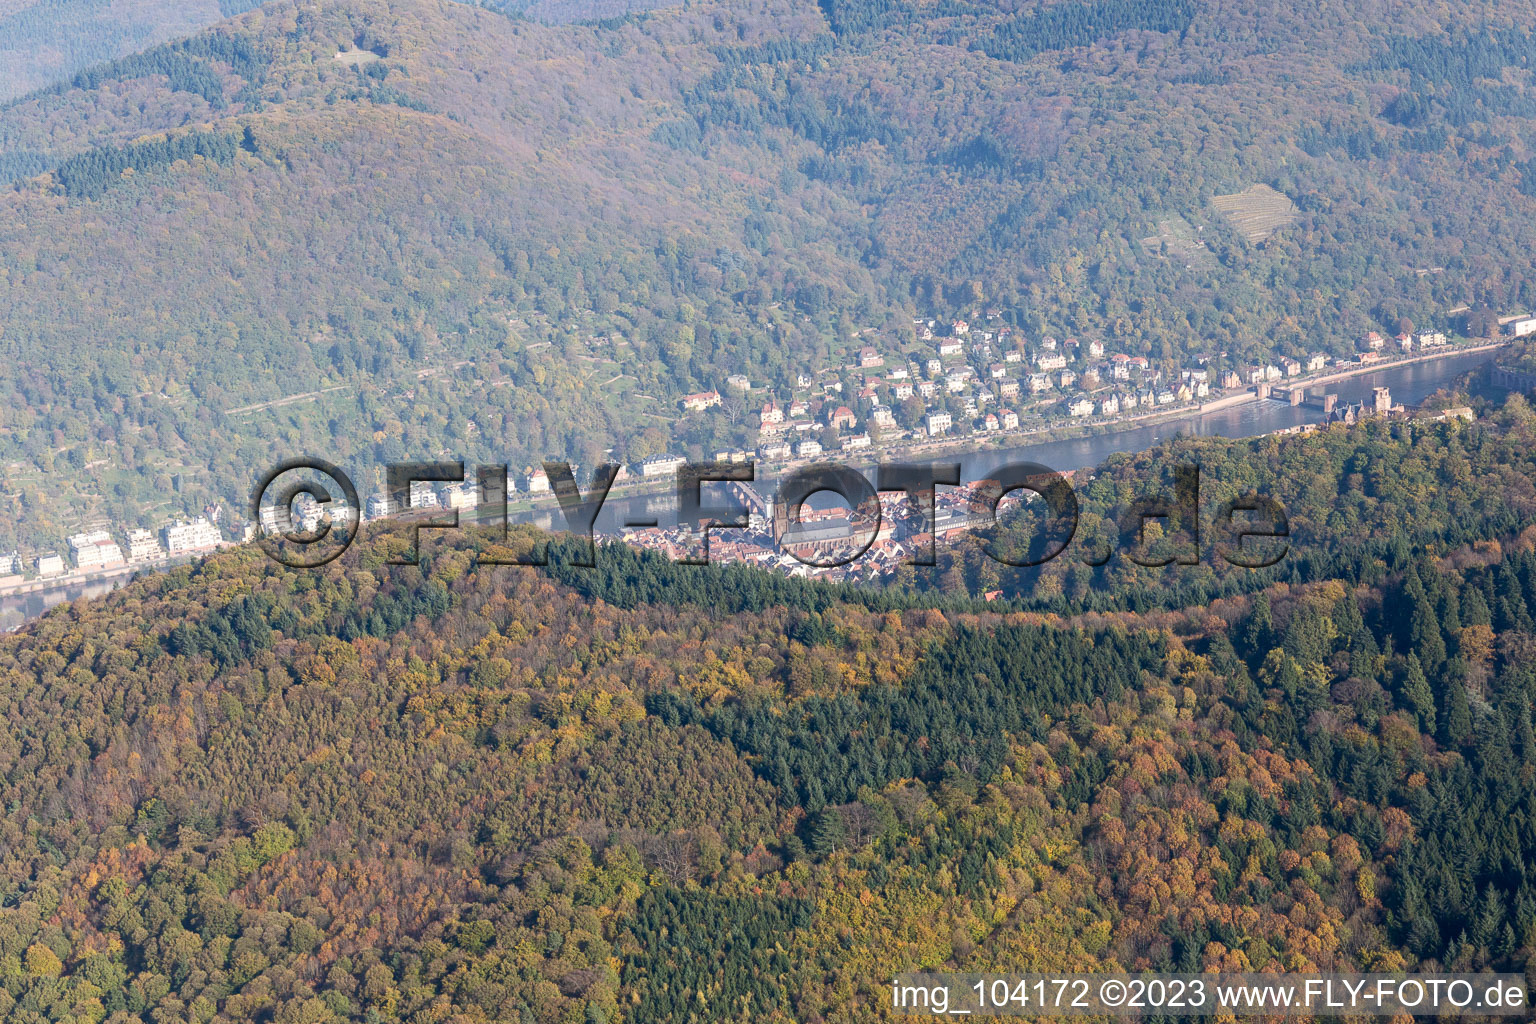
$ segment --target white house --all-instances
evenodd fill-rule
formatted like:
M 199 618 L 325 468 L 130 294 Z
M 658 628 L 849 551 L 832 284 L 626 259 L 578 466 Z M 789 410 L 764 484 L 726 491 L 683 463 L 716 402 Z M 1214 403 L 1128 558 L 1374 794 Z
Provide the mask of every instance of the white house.
M 696 393 L 685 396 L 682 400 L 683 407 L 690 411 L 702 411 L 721 404 L 721 397 L 717 391 L 712 390 L 704 392 Z
M 948 432 L 952 427 L 952 417 L 948 412 L 936 411 L 928 414 L 926 418 L 927 429 L 930 436 L 937 436 Z
M 409 508 L 434 508 L 439 507 L 438 495 L 427 480 L 414 480 L 410 484 Z
M 669 475 L 675 473 L 678 468 L 686 464 L 686 460 L 683 456 L 667 455 L 658 455 L 644 460 L 637 466 L 641 477 L 655 477 Z
M 205 518 L 199 517 L 189 521 L 179 521 L 165 527 L 163 532 L 165 548 L 171 556 L 213 550 L 220 544 L 222 538 L 217 528 Z
M 1522 315 L 1507 319 L 1509 320 L 1504 325 L 1504 332 L 1508 335 L 1514 337 L 1521 337 L 1536 333 L 1536 316 Z
M 97 530 L 71 536 L 68 542 L 74 562 L 79 569 L 86 570 L 112 568 L 124 565 L 126 561 L 120 547 L 105 530 Z
M 155 536 L 151 531 L 143 529 L 131 529 L 127 532 L 128 548 L 127 556 L 130 563 L 138 563 L 156 560 L 165 554 Z
M 439 495 L 440 502 L 444 508 L 455 510 L 467 510 L 476 508 L 478 504 L 477 485 L 469 483 L 456 483 L 443 488 Z
M 1068 402 L 1068 408 L 1069 414 L 1073 417 L 1086 417 L 1093 413 L 1093 402 L 1089 399 L 1085 397 L 1080 397 Z

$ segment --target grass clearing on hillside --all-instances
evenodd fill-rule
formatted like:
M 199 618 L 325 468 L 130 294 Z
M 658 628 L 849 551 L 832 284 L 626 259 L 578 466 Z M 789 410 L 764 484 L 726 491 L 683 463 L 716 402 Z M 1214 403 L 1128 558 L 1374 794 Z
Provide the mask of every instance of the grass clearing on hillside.
M 1184 217 L 1175 214 L 1157 221 L 1157 232 L 1140 240 L 1143 249 L 1151 256 L 1171 259 L 1191 268 L 1196 266 L 1211 267 L 1215 265 L 1215 260 L 1196 230 Z

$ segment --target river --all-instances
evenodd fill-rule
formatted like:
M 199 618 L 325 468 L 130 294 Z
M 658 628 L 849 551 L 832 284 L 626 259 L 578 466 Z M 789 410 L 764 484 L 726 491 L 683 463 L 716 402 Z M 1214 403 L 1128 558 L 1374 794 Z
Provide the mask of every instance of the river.
M 1256 436 L 1307 423 L 1322 422 L 1322 409 L 1303 406 L 1294 407 L 1277 400 L 1258 400 L 1215 411 L 1092 436 L 928 456 L 937 461 L 961 461 L 963 481 L 981 479 L 1001 465 L 1031 461 L 1063 472 L 1097 465 L 1114 453 L 1143 451 L 1179 434 L 1238 438 Z M 1484 351 L 1391 367 L 1334 382 L 1326 387 L 1342 404 L 1372 400 L 1374 387 L 1389 387 L 1395 405 L 1414 406 L 1459 377 L 1491 360 L 1497 352 Z M 675 523 L 676 500 L 668 494 L 613 500 L 605 504 L 597 523 L 600 532 L 616 533 L 625 519 L 657 518 L 664 527 Z M 547 529 L 564 528 L 563 516 L 556 512 L 540 512 L 519 517 Z M 825 493 L 814 496 L 807 507 L 827 507 L 842 500 Z M 777 483 L 771 478 L 763 478 L 753 486 L 763 495 L 770 495 Z
M 13 630 L 26 621 L 39 616 L 56 605 L 84 597 L 98 597 L 111 591 L 123 581 L 123 577 L 103 580 L 79 580 L 61 584 L 51 589 L 0 598 L 0 632 Z
M 1095 466 L 1114 453 L 1141 451 L 1177 434 L 1234 437 L 1250 437 L 1323 419 L 1321 409 L 1263 400 L 1134 428 L 1075 439 L 943 454 L 932 458 L 961 461 L 964 481 L 980 479 L 997 467 L 1008 463 L 1035 462 L 1063 471 Z M 1327 387 L 1344 403 L 1369 400 L 1375 387 L 1389 387 L 1395 404 L 1412 406 L 1496 356 L 1496 351 L 1486 351 L 1391 367 L 1334 382 Z M 61 602 L 107 593 L 118 581 L 75 581 L 47 591 L 0 598 L 0 630 L 10 630 Z M 598 519 L 599 531 L 617 533 L 625 522 L 655 517 L 663 527 L 675 523 L 676 501 L 670 495 L 652 495 L 607 501 Z M 564 528 L 563 518 L 557 512 L 541 511 L 515 517 L 547 529 Z M 760 493 L 770 495 L 776 483 L 769 477 L 754 484 Z M 814 496 L 810 505 L 834 502 L 838 500 L 826 494 Z

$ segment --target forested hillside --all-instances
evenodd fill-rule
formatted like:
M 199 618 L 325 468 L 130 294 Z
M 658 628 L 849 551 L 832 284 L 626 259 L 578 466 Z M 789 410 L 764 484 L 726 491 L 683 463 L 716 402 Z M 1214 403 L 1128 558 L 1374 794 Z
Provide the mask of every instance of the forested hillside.
M 1090 474 L 1075 479 L 1079 527 L 1069 550 L 1037 567 L 1012 569 L 984 552 L 1017 562 L 1036 561 L 1061 541 L 1041 503 L 1005 510 L 984 543 L 948 545 L 938 571 L 902 575 L 911 587 L 952 595 L 997 590 L 1033 609 L 1065 615 L 1121 608 L 1149 611 L 1160 608 L 1197 607 L 1273 584 L 1341 577 L 1366 585 L 1407 569 L 1423 545 L 1468 544 L 1518 535 L 1536 508 L 1536 416 L 1524 395 L 1500 401 L 1474 400 L 1489 422 L 1475 427 L 1434 417 L 1365 420 L 1357 429 L 1329 428 L 1299 435 L 1272 435 L 1242 440 L 1181 436 L 1146 452 L 1115 455 Z M 1283 510 L 1288 540 L 1246 541 L 1240 561 L 1259 562 L 1255 555 L 1288 552 L 1272 566 L 1256 570 L 1236 566 L 1220 553 L 1236 550 L 1220 513 L 1225 502 L 1243 495 L 1264 497 Z M 1143 542 L 1122 517 L 1137 499 L 1162 499 L 1173 515 L 1152 521 Z M 1199 499 L 1194 523 L 1176 501 L 1175 468 L 1199 466 Z M 1169 569 L 1141 564 L 1198 556 L 1198 563 Z M 1266 514 L 1253 518 L 1262 531 L 1274 524 Z
M 993 6 L 957 2 L 726 0 L 561 26 L 440 0 L 279 0 L 192 37 L 88 69 L 0 108 L 1 355 L 13 369 L 0 388 L 0 546 L 59 537 L 85 521 L 155 524 L 213 500 L 242 501 L 253 467 L 306 448 L 345 462 L 364 480 L 380 461 L 437 453 L 522 465 L 554 453 L 582 461 L 750 445 L 753 427 L 742 403 L 677 421 L 677 396 L 720 386 L 732 372 L 779 389 L 871 342 L 892 350 L 911 340 L 912 316 L 961 316 L 992 308 L 1027 334 L 1083 335 L 1168 369 L 1207 356 L 1212 368 L 1350 346 L 1363 330 L 1443 326 L 1445 309 L 1466 302 L 1500 311 L 1530 306 L 1536 219 L 1527 77 L 1536 17 L 1525 6 L 1396 4 L 1389 13 L 1241 0 Z M 1296 206 L 1292 223 L 1255 242 L 1211 202 L 1260 184 Z
M 1340 545 L 1302 577 L 1199 607 L 1134 612 L 1135 589 L 1101 594 L 1099 614 L 1062 617 L 850 590 L 604 551 L 594 571 L 477 566 L 481 544 L 468 535 L 435 537 L 418 568 L 382 564 L 406 539 L 375 534 L 323 570 L 284 570 L 246 548 L 65 608 L 0 641 L 0 890 L 0 1015 L 11 1021 L 786 1021 L 877 1018 L 889 975 L 922 966 L 964 970 L 1529 968 L 1536 941 L 1533 700 L 1536 696 L 1536 506 L 1471 514 L 1451 500 L 1383 538 L 1407 555 L 1383 565 L 1371 547 Z M 1530 483 L 1507 453 L 1530 451 L 1531 414 L 1520 402 L 1478 425 L 1382 436 L 1366 427 L 1325 436 L 1329 447 L 1365 446 L 1429 499 L 1477 486 L 1457 465 Z M 1365 479 L 1288 498 L 1292 515 L 1358 541 L 1377 533 Z M 1279 478 L 1323 474 L 1310 439 L 1291 439 L 1264 456 Z M 1254 459 L 1248 444 L 1213 441 L 1207 458 Z M 1319 542 L 1300 534 L 1296 555 L 1313 556 Z

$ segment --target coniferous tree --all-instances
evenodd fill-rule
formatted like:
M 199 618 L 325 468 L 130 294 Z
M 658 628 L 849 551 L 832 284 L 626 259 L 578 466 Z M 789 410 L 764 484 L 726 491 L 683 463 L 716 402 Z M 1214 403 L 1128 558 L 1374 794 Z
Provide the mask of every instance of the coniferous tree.
M 1465 688 L 1459 680 L 1452 679 L 1447 681 L 1443 691 L 1441 718 L 1443 725 L 1440 738 L 1447 745 L 1459 746 L 1468 740 L 1472 732 L 1471 712 Z
M 1411 652 L 1406 659 L 1407 665 L 1403 686 L 1403 695 L 1408 705 L 1418 718 L 1420 730 L 1433 735 L 1436 727 L 1436 712 L 1434 696 L 1418 656 Z
M 1418 656 L 1424 667 L 1430 671 L 1438 671 L 1446 659 L 1446 645 L 1433 605 L 1429 599 L 1422 595 L 1411 598 L 1409 649 Z
M 1268 593 L 1261 593 L 1255 600 L 1243 632 L 1243 645 L 1252 657 L 1256 656 L 1262 659 L 1272 645 L 1274 624 L 1270 599 Z

